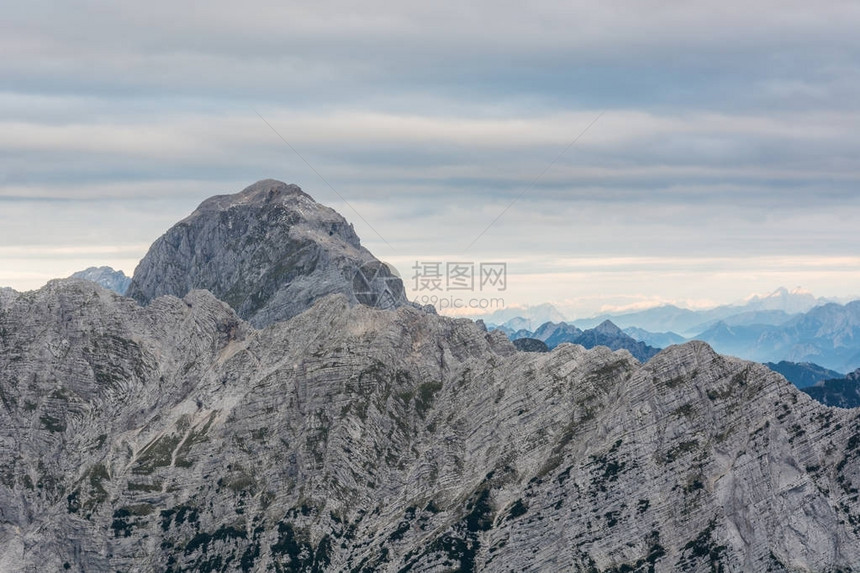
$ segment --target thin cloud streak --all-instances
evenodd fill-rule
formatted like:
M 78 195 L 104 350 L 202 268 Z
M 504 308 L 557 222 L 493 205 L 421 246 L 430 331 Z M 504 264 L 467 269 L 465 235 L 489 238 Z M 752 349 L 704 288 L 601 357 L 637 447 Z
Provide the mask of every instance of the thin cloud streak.
M 349 143 L 408 144 L 432 143 L 459 146 L 478 146 L 490 149 L 515 149 L 533 146 L 560 146 L 571 142 L 571 132 L 578 133 L 583 125 L 593 121 L 597 112 L 557 113 L 539 116 L 487 119 L 389 114 L 371 111 L 327 114 L 291 114 L 274 108 L 266 117 L 303 144 L 325 146 Z M 178 156 L 183 159 L 190 154 L 204 158 L 218 158 L 213 153 L 223 153 L 266 144 L 271 140 L 258 132 L 259 118 L 251 114 L 220 114 L 209 116 L 181 115 L 177 117 L 150 115 L 133 122 L 121 119 L 112 123 L 60 124 L 0 121 L 0 149 L 49 150 L 121 153 L 169 158 Z M 629 110 L 614 110 L 610 116 L 601 120 L 601 127 L 582 144 L 598 149 L 665 139 L 670 136 L 721 136 L 804 142 L 810 145 L 830 142 L 858 144 L 855 137 L 860 125 L 860 113 L 843 114 L 818 112 L 805 114 L 784 113 L 761 116 L 689 113 L 678 115 L 660 115 Z

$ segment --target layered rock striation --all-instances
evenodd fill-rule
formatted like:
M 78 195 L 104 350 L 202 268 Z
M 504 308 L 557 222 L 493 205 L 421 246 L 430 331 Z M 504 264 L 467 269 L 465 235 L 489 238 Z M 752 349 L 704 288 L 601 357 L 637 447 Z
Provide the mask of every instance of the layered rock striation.
M 20 294 L 0 312 L 0 450 L 5 462 L 0 477 L 0 569 L 115 571 L 363 571 L 506 570 L 803 571 L 848 570 L 860 561 L 860 414 L 821 406 L 764 366 L 719 356 L 702 342 L 671 347 L 642 366 L 628 352 L 563 344 L 550 353 L 521 353 L 500 333 L 486 333 L 472 322 L 435 316 L 407 306 L 391 312 L 351 304 L 344 295 L 329 295 L 295 318 L 257 331 L 206 291 L 193 291 L 184 298 L 160 297 L 145 308 L 85 281 L 58 281 L 37 292 Z

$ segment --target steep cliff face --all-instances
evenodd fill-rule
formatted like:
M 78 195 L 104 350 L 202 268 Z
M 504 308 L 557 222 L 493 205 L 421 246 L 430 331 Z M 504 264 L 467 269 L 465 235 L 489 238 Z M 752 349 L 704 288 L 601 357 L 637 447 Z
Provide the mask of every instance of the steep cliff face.
M 135 271 L 127 294 L 144 305 L 162 295 L 184 296 L 193 289 L 206 289 L 235 309 L 239 316 L 258 328 L 292 317 L 307 309 L 320 297 L 336 293 L 345 294 L 352 304 L 361 303 L 382 308 L 394 308 L 406 303 L 402 281 L 362 246 L 351 225 L 335 211 L 317 203 L 297 186 L 264 179 L 233 195 L 215 196 L 203 202 L 189 217 L 178 223 L 154 243 Z
M 763 366 L 719 356 L 701 342 L 672 347 L 642 366 L 628 353 L 563 344 L 549 353 L 519 353 L 501 333 L 488 333 L 469 321 L 443 318 L 406 306 L 391 312 L 354 304 L 344 295 L 327 296 L 290 320 L 256 331 L 208 292 L 192 291 L 183 298 L 161 297 L 142 307 L 86 281 L 55 281 L 38 292 L 6 295 L 0 314 L 0 570 L 147 571 L 550 571 L 806 571 L 849 570 L 860 562 L 860 418 L 856 412 L 823 407 Z

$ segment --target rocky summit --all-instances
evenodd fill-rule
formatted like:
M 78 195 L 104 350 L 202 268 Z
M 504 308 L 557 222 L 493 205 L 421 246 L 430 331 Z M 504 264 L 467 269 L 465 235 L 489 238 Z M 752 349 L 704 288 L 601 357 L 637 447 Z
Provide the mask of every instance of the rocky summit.
M 658 571 L 857 571 L 860 564 L 860 412 L 822 406 L 764 366 L 716 354 L 706 343 L 692 342 L 668 348 L 643 365 L 627 352 L 562 343 L 550 352 L 519 352 L 502 332 L 489 332 L 469 320 L 445 318 L 405 304 L 392 309 L 357 303 L 349 293 L 337 292 L 306 300 L 307 309 L 258 329 L 210 291 L 191 289 L 182 296 L 145 297 L 145 307 L 88 281 L 67 279 L 29 293 L 0 292 L 0 571 L 368 571 Z M 234 215 L 249 225 L 222 236 L 214 231 L 239 196 L 218 199 L 176 227 L 200 225 L 193 242 L 153 246 L 153 252 L 193 258 L 182 268 L 207 270 L 197 237 L 219 236 L 224 244 L 243 243 L 253 215 Z M 142 277 L 168 268 L 150 263 Z M 322 260 L 334 256 L 314 239 Z
M 363 247 L 351 224 L 335 211 L 316 202 L 298 187 L 273 180 L 262 180 L 233 195 L 216 196 L 206 200 L 189 216 L 175 225 L 154 243 L 135 271 L 126 295 L 145 305 L 163 294 L 182 297 L 194 289 L 206 289 L 235 309 L 239 316 L 258 328 L 290 318 L 309 308 L 319 297 L 336 293 L 344 294 L 353 303 L 362 303 L 383 308 L 394 308 L 406 303 L 402 281 Z

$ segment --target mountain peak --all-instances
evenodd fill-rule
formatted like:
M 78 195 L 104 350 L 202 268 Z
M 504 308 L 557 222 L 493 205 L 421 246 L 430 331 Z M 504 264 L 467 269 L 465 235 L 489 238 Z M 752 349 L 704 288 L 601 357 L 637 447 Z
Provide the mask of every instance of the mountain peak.
M 750 310 L 780 310 L 793 314 L 807 311 L 819 304 L 819 300 L 809 291 L 798 286 L 790 290 L 783 286 L 781 286 L 770 293 L 764 295 L 758 294 L 751 295 L 745 299 L 743 306 L 745 306 Z
M 812 292 L 800 286 L 789 289 L 783 286 L 782 285 L 769 294 L 763 297 L 758 297 L 754 296 L 753 298 L 770 299 L 776 299 L 792 297 L 815 298 Z
M 205 200 L 193 213 L 175 225 L 154 243 L 135 271 L 127 295 L 145 304 L 164 294 L 182 297 L 193 289 L 206 289 L 231 306 L 240 316 L 259 328 L 293 317 L 313 305 L 320 297 L 337 293 L 346 295 L 350 302 L 385 308 L 399 307 L 407 302 L 401 280 L 384 264 L 363 247 L 351 224 L 334 210 L 318 203 L 297 186 L 266 178 L 235 194 L 215 196 Z
M 610 335 L 614 335 L 623 334 L 623 331 L 616 325 L 612 321 L 607 319 L 602 322 L 593 329 L 602 334 Z
M 294 184 L 289 184 L 273 179 L 263 179 L 245 188 L 240 193 L 213 196 L 203 201 L 195 212 L 202 211 L 222 211 L 238 205 L 263 205 L 275 203 L 296 202 L 297 200 L 316 204 L 312 197 L 306 193 L 298 186 Z

